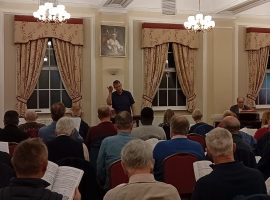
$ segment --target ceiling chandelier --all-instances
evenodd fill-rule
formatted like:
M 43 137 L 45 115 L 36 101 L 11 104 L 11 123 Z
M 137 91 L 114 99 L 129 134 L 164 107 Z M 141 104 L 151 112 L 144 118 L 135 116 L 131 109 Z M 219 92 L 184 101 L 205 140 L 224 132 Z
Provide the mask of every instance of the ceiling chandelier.
M 193 31 L 198 32 L 202 31 L 203 32 L 207 30 L 210 30 L 215 27 L 215 23 L 212 19 L 212 17 L 208 15 L 204 17 L 203 14 L 199 13 L 199 14 L 194 15 L 196 16 L 189 16 L 187 21 L 184 23 L 184 27 L 188 30 L 189 30 Z M 200 0 L 199 1 L 199 11 L 200 13 Z
M 69 18 L 70 20 L 70 13 L 69 13 L 65 10 L 65 6 L 61 4 L 59 4 L 57 0 L 51 0 L 45 1 L 40 0 L 39 3 L 39 8 L 35 13 L 34 11 L 33 16 L 42 22 L 52 22 L 61 23 L 66 22 Z M 41 1 L 44 3 L 42 6 Z

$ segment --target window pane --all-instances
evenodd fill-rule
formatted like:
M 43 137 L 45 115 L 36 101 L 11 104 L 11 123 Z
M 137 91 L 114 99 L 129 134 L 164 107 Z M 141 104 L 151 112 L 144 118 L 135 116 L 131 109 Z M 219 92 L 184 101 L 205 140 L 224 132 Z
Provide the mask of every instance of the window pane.
M 167 80 L 166 73 L 163 73 L 162 79 L 160 84 L 159 88 L 167 88 Z
M 167 91 L 161 90 L 159 92 L 159 106 L 167 106 Z
M 270 74 L 268 74 L 270 73 L 266 74 L 264 82 L 266 82 L 265 85 L 266 83 L 266 88 L 269 88 L 270 90 Z
M 39 78 L 39 88 L 42 89 L 48 89 L 49 87 L 49 71 L 46 70 L 42 70 Z
M 169 73 L 168 74 L 168 88 L 176 88 L 176 72 L 171 72 Z
M 27 102 L 27 108 L 30 109 L 36 109 L 37 107 L 37 91 L 34 90 L 34 91 Z
M 176 101 L 176 90 L 172 90 L 168 91 L 168 106 L 177 106 Z
M 53 50 L 51 50 L 50 53 L 50 65 L 53 66 L 57 66 L 55 55 Z
M 63 90 L 62 93 L 62 101 L 67 108 L 71 108 L 72 106 L 72 102 L 70 98 L 65 90 Z
M 173 53 L 169 53 L 168 56 L 168 67 L 171 68 L 175 68 L 174 56 Z
M 266 88 L 266 82 L 267 78 L 264 78 L 264 80 L 261 88 Z
M 49 72 L 51 73 L 51 75 L 50 80 L 51 78 L 50 82 L 51 80 L 51 89 L 60 89 L 60 85 L 61 81 L 59 71 L 53 70 Z
M 259 104 L 261 105 L 266 104 L 266 89 L 261 89 L 259 93 Z
M 50 91 L 51 93 L 51 104 L 62 101 L 60 99 L 60 90 L 52 90 Z
M 169 54 L 170 52 L 173 53 L 172 43 L 169 43 L 168 52 Z
M 158 92 L 157 92 L 153 100 L 152 105 L 154 106 L 158 106 Z
M 266 100 L 267 103 L 265 104 L 270 104 L 270 88 L 268 88 L 267 91 L 267 102 Z
M 42 90 L 40 91 L 39 92 L 39 108 L 49 108 L 49 90 Z
M 183 90 L 178 90 L 177 94 L 178 92 L 178 106 L 186 106 L 186 98 L 182 91 Z

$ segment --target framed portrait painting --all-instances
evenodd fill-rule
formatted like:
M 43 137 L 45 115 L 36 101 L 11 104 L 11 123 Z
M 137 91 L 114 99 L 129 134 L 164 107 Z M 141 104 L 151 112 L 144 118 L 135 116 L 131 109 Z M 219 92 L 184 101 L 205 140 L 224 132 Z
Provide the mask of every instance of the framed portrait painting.
M 125 31 L 125 27 L 119 26 L 113 26 L 105 25 L 101 25 L 101 56 L 123 57 L 127 56 L 126 55 L 126 44 Z

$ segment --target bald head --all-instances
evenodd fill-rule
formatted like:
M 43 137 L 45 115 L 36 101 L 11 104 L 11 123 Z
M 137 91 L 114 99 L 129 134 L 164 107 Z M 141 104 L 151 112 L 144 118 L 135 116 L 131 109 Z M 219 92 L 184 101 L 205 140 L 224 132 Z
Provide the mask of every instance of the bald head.
M 171 133 L 172 137 L 174 135 L 186 135 L 189 131 L 189 122 L 185 117 L 181 116 L 176 116 L 176 115 L 172 117 L 170 126 L 171 128 Z
M 225 117 L 221 122 L 221 125 L 220 126 L 226 129 L 232 133 L 233 134 L 237 134 L 240 128 L 240 124 L 239 120 L 235 117 L 231 116 L 229 116 Z

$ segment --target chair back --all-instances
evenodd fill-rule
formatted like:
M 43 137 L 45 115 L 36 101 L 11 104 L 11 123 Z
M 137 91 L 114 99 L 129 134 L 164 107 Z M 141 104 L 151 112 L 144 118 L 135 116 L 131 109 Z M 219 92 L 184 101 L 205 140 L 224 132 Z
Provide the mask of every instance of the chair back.
M 177 188 L 178 192 L 179 192 L 180 196 L 186 195 L 190 195 L 193 191 L 195 184 L 195 177 L 193 169 L 193 162 L 197 161 L 197 157 L 191 154 L 185 153 L 176 153 L 164 159 L 163 164 L 164 182 L 172 185 Z
M 9 147 L 9 153 L 11 157 L 12 157 L 16 147 L 18 144 L 19 143 L 14 142 L 10 142 L 8 143 Z
M 109 185 L 110 189 L 113 188 L 118 185 L 123 183 L 127 183 L 128 181 L 128 176 L 125 174 L 121 164 L 121 160 L 117 160 L 110 165 L 108 169 Z
M 205 138 L 204 136 L 194 133 L 190 133 L 192 134 L 188 134 L 187 137 L 189 139 L 197 142 L 201 144 L 204 150 L 205 150 L 206 147 Z

